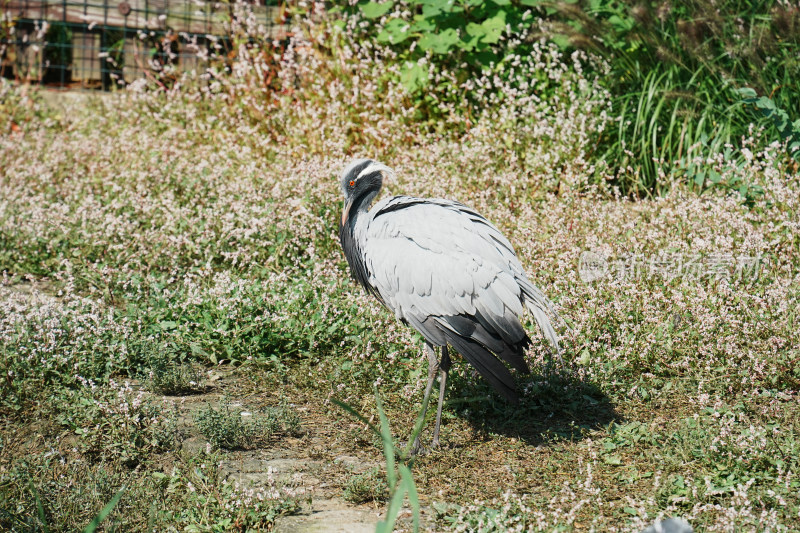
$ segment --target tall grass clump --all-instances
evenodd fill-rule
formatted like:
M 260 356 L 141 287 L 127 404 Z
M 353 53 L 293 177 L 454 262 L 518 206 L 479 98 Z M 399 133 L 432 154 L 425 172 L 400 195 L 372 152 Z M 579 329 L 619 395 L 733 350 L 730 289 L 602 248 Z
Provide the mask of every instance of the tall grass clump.
M 619 128 L 604 139 L 605 157 L 627 171 L 617 177 L 626 190 L 662 193 L 676 178 L 692 179 L 707 169 L 685 164 L 691 159 L 721 153 L 726 145 L 741 147 L 742 139 L 753 136 L 748 127 L 753 122 L 772 128 L 754 107 L 743 102 L 739 90 L 748 87 L 773 100 L 776 106 L 796 118 L 800 118 L 797 78 L 800 73 L 800 9 L 778 2 L 755 2 L 731 0 L 720 3 L 700 0 L 674 5 L 667 3 L 601 2 L 579 3 L 581 10 L 571 9 L 559 12 L 563 19 L 549 24 L 550 31 L 560 32 L 575 45 L 591 49 L 608 59 L 611 69 L 604 85 L 613 94 L 620 121 Z M 775 139 L 783 140 L 782 132 L 771 129 L 762 142 L 762 147 Z
M 407 88 L 419 116 L 436 123 L 451 114 L 472 116 L 493 105 L 507 93 L 497 86 L 488 102 L 473 82 L 488 72 L 507 83 L 514 83 L 515 65 L 541 42 L 554 42 L 564 54 L 579 49 L 604 59 L 585 65 L 608 96 L 610 127 L 590 129 L 593 160 L 604 163 L 590 167 L 597 182 L 603 182 L 608 172 L 622 192 L 639 195 L 662 194 L 676 182 L 690 182 L 708 169 L 687 162 L 722 152 L 726 146 L 741 147 L 742 139 L 752 137 L 748 126 L 754 121 L 769 129 L 761 145 L 788 137 L 779 125 L 776 131 L 755 107 L 743 101 L 739 90 L 746 87 L 769 99 L 792 120 L 800 118 L 797 78 L 800 73 L 800 9 L 778 2 L 751 2 L 732 0 L 719 4 L 703 0 L 679 4 L 620 2 L 600 0 L 559 3 L 534 1 L 517 3 L 496 2 L 464 3 L 412 0 L 381 2 L 360 2 L 351 11 L 363 17 L 362 32 L 377 44 L 389 47 L 400 70 L 392 74 Z M 537 95 L 547 98 L 553 94 L 536 90 Z M 443 81 L 436 71 L 451 73 Z M 536 80 L 536 74 L 526 73 L 527 79 Z M 731 155 L 740 162 L 738 152 Z

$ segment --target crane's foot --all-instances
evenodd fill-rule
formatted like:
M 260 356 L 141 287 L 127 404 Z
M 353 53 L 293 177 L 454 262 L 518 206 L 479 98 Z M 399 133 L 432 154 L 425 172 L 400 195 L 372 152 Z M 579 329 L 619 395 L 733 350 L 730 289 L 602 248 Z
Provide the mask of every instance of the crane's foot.
M 424 448 L 421 443 L 418 435 L 413 442 L 409 442 L 406 448 L 408 451 L 408 457 L 414 457 L 421 454 L 424 454 Z
M 409 457 L 413 457 L 429 455 L 440 447 L 439 439 L 435 439 L 429 446 L 424 446 L 420 444 L 419 436 L 413 441 L 415 442 L 409 444 L 410 448 L 409 453 Z

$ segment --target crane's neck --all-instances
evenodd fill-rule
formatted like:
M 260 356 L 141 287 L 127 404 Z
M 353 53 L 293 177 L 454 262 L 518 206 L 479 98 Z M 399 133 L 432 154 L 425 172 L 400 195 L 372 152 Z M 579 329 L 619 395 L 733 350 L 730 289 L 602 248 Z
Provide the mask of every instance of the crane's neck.
M 350 217 L 353 221 L 353 225 L 354 227 L 356 218 L 368 212 L 370 206 L 380 191 L 380 186 L 366 191 L 360 196 L 355 199 L 350 213 Z
M 369 291 L 371 290 L 369 283 L 370 274 L 365 263 L 363 249 L 364 245 L 363 240 L 365 232 L 358 229 L 359 224 L 367 223 L 368 209 L 380 189 L 367 191 L 355 199 L 346 218 L 339 231 L 340 242 L 351 271 L 352 277 L 360 284 Z

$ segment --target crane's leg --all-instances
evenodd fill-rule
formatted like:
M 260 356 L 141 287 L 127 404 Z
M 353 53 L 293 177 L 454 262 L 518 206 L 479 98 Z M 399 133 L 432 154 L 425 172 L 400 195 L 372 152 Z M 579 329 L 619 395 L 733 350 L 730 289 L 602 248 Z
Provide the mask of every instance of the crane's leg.
M 446 387 L 446 383 L 449 369 L 451 365 L 451 361 L 449 355 L 447 345 L 442 346 L 442 356 L 441 361 L 439 364 L 439 396 L 435 427 L 431 447 L 435 448 L 439 446 L 439 433 L 441 421 L 441 417 Z
M 424 349 L 423 349 L 428 359 L 428 380 L 423 400 L 423 406 L 427 406 L 432 389 L 439 367 L 438 359 L 435 352 L 434 348 L 430 343 L 426 342 Z M 411 454 L 415 456 L 421 447 L 419 436 L 418 434 L 411 445 Z

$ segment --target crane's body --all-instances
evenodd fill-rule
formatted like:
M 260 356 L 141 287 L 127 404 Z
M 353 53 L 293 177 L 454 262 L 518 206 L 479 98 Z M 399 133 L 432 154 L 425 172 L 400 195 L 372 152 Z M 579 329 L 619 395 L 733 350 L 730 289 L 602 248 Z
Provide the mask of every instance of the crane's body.
M 507 400 L 517 402 L 517 396 L 512 375 L 502 360 L 523 373 L 530 372 L 523 353 L 531 341 L 519 321 L 525 307 L 531 312 L 544 335 L 558 354 L 558 338 L 546 313 L 554 314 L 551 303 L 528 279 L 510 243 L 495 226 L 475 211 L 456 201 L 398 196 L 385 199 L 368 209 L 380 190 L 384 173 L 393 173 L 388 167 L 367 159 L 352 162 L 341 176 L 345 202 L 340 229 L 340 240 L 353 276 L 367 291 L 375 296 L 404 323 L 413 327 L 424 337 L 429 364 L 429 376 L 425 402 L 430 394 L 437 371 L 440 375 L 440 395 L 434 441 L 437 445 L 443 395 L 450 362 L 447 346 L 452 346 Z M 436 345 L 442 348 L 442 360 L 438 361 L 433 349 Z

